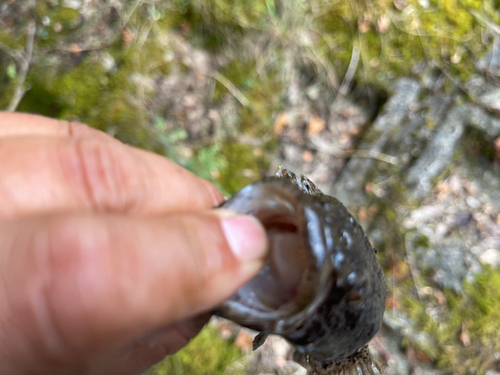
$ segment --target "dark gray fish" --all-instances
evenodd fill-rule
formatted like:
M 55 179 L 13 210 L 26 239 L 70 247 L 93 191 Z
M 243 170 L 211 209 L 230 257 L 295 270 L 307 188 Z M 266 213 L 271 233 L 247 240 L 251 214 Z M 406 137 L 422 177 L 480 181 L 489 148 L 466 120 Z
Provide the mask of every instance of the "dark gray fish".
M 386 284 L 374 250 L 361 227 L 337 199 L 323 194 L 310 180 L 303 176 L 298 176 L 280 167 L 276 177 L 271 177 L 245 187 L 223 204 L 223 207 L 255 216 L 261 221 L 266 229 L 270 245 L 269 257 L 259 274 L 239 290 L 234 296 L 219 307 L 216 313 L 241 325 L 259 332 L 254 342 L 254 349 L 263 343 L 268 334 L 277 334 L 289 341 L 296 349 L 294 359 L 308 369 L 310 375 L 366 375 L 381 374 L 380 368 L 374 361 L 368 350 L 368 343 L 380 329 L 386 301 Z

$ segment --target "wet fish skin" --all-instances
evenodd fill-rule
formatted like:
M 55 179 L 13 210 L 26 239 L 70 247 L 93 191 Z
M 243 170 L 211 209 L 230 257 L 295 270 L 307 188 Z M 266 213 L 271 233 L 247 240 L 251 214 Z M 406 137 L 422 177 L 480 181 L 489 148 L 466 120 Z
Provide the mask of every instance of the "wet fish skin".
M 361 363 L 359 373 L 367 375 L 376 374 L 379 369 L 373 362 L 366 345 L 380 329 L 386 300 L 386 283 L 374 250 L 361 227 L 337 199 L 323 194 L 310 180 L 303 176 L 298 176 L 280 167 L 276 177 L 267 179 L 248 186 L 222 206 L 258 216 L 258 209 L 254 209 L 251 202 L 257 202 L 262 195 L 269 194 L 268 200 L 272 203 L 274 193 L 277 200 L 288 200 L 294 208 L 292 220 L 299 226 L 298 232 L 310 258 L 304 265 L 304 276 L 299 285 L 299 292 L 294 300 L 269 313 L 244 306 L 245 302 L 243 295 L 237 295 L 221 306 L 218 313 L 240 324 L 263 333 L 256 344 L 262 344 L 264 335 L 270 333 L 281 335 L 296 348 L 295 359 L 310 369 L 310 374 L 349 374 L 350 368 L 358 374 L 358 369 L 353 367 L 352 363 Z M 265 203 L 259 202 L 257 206 Z

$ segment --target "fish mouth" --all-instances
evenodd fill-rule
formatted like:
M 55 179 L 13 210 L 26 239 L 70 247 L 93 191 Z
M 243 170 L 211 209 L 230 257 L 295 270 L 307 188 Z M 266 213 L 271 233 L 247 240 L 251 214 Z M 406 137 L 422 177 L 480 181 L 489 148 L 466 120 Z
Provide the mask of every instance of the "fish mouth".
M 239 294 L 240 298 L 246 299 L 247 306 L 263 311 L 273 311 L 296 298 L 299 293 L 302 280 L 305 275 L 304 262 L 307 262 L 303 249 L 305 244 L 304 235 L 304 229 L 301 225 L 299 216 L 297 211 L 301 208 L 296 206 L 288 192 L 268 187 L 253 189 L 253 193 L 259 197 L 254 206 L 252 214 L 263 224 L 267 234 L 270 249 L 268 257 L 262 269 L 251 281 L 240 289 Z
M 241 213 L 253 215 L 262 223 L 267 233 L 270 250 L 268 257 L 263 267 L 255 277 L 237 291 L 235 295 L 220 307 L 220 315 L 251 328 L 272 333 L 282 334 L 301 324 L 304 315 L 324 300 L 324 293 L 319 292 L 328 288 L 322 288 L 327 281 L 329 272 L 316 257 L 317 250 L 312 251 L 310 241 L 312 232 L 317 232 L 318 228 L 308 228 L 307 222 L 312 211 L 302 203 L 305 195 L 300 189 L 277 179 L 268 179 L 263 182 L 248 186 L 224 204 L 224 208 L 235 210 Z

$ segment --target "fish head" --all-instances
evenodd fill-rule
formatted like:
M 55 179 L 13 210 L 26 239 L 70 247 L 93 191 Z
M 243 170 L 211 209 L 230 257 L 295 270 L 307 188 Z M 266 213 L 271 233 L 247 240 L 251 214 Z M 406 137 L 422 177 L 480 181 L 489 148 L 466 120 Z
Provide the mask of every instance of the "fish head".
M 279 177 L 268 178 L 246 187 L 222 205 L 224 208 L 255 216 L 263 225 L 269 240 L 269 255 L 263 267 L 258 274 L 218 308 L 216 313 L 241 325 L 260 332 L 280 335 L 289 341 L 296 349 L 299 354 L 320 362 L 334 361 L 351 356 L 367 344 L 380 329 L 385 306 L 386 284 L 374 250 L 361 227 L 337 199 L 323 194 L 308 180 L 287 174 Z

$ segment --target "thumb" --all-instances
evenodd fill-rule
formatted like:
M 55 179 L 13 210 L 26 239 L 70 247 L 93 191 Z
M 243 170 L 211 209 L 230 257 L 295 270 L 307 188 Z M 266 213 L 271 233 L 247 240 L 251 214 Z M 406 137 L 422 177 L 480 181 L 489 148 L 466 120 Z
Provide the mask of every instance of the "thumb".
M 150 331 L 209 309 L 226 299 L 258 272 L 263 264 L 267 246 L 267 239 L 263 228 L 255 218 L 220 209 L 196 214 L 185 214 L 154 218 L 134 218 L 116 215 L 89 215 L 67 214 L 51 217 L 4 222 L 0 225 L 0 243 L 5 256 L 0 257 L 0 290 L 9 304 L 8 309 L 0 307 L 0 348 L 7 349 L 6 358 L 26 360 L 26 353 L 39 358 L 48 358 L 52 362 L 86 360 L 104 351 L 123 345 Z

